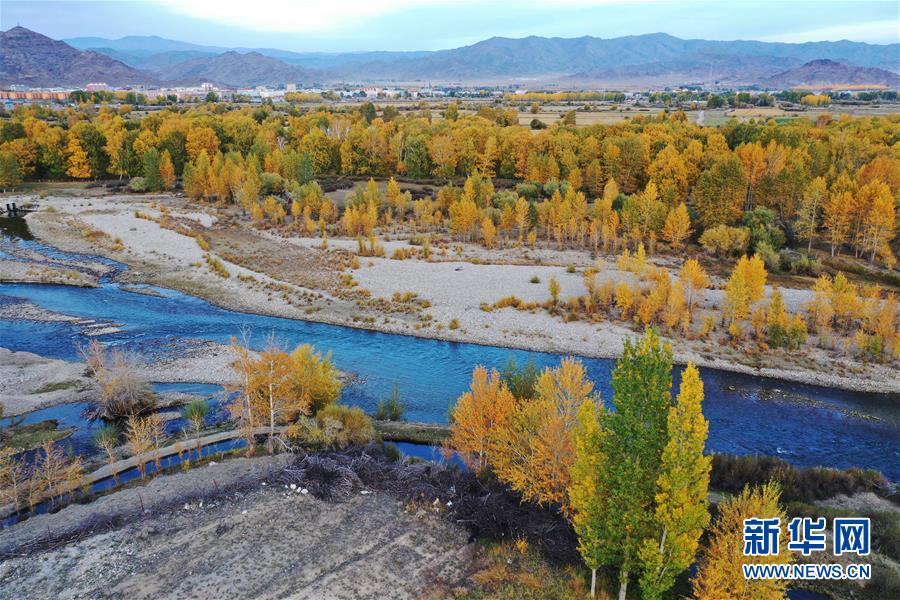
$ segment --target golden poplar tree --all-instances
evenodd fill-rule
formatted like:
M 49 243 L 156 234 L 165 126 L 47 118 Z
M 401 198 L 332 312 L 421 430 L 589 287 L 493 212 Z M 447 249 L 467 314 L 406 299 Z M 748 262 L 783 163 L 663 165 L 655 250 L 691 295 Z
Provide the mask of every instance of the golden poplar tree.
M 164 150 L 161 155 L 160 168 L 160 176 L 165 189 L 170 189 L 174 186 L 176 179 L 175 169 L 168 150 Z
M 666 218 L 662 233 L 662 237 L 676 250 L 682 249 L 684 240 L 691 235 L 691 224 L 690 219 L 686 205 L 683 202 L 674 208 L 670 209 Z
M 739 495 L 721 503 L 719 507 L 719 516 L 713 526 L 709 544 L 702 554 L 698 572 L 692 583 L 695 600 L 720 600 L 726 598 L 752 598 L 756 600 L 782 600 L 785 596 L 788 581 L 775 579 L 748 579 L 744 577 L 742 564 L 785 564 L 793 562 L 793 557 L 787 546 L 789 538 L 786 534 L 779 536 L 778 554 L 767 556 L 744 556 L 744 519 L 756 518 L 761 519 L 779 518 L 783 528 L 787 521 L 787 516 L 779 505 L 781 492 L 778 484 L 773 482 L 757 488 L 746 487 Z
M 704 396 L 703 383 L 695 366 L 690 362 L 682 374 L 680 390 L 674 406 L 669 407 L 667 419 L 668 440 L 663 450 L 657 486 L 655 515 L 658 535 L 645 540 L 640 552 L 642 567 L 641 584 L 642 598 L 658 599 L 674 585 L 676 577 L 694 561 L 700 538 L 710 519 L 708 508 L 708 486 L 712 458 L 703 455 L 708 432 L 708 421 L 703 417 L 702 404 Z
M 824 215 L 823 224 L 826 231 L 831 250 L 831 255 L 835 256 L 835 251 L 848 241 L 851 225 L 853 198 L 849 192 L 836 193 L 832 191 L 827 202 L 824 207 Z
M 451 445 L 459 454 L 468 467 L 478 472 L 483 471 L 489 464 L 494 454 L 495 436 L 499 430 L 506 427 L 515 409 L 515 399 L 495 369 L 489 373 L 482 365 L 474 369 L 469 391 L 465 392 L 458 400 L 452 411 L 451 420 Z
M 87 154 L 83 148 L 79 139 L 76 134 L 70 132 L 68 142 L 66 149 L 67 161 L 67 165 L 66 174 L 77 179 L 86 179 L 91 177 L 91 170 Z

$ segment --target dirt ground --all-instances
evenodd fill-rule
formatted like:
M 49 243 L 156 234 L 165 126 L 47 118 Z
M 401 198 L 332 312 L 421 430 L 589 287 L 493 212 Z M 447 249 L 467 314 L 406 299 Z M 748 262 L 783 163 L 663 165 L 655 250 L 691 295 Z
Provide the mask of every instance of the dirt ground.
M 422 597 L 432 585 L 443 589 L 463 577 L 473 551 L 466 532 L 423 510 L 408 511 L 400 501 L 378 491 L 356 490 L 343 502 L 326 502 L 273 482 L 271 478 L 285 464 L 282 456 L 232 460 L 153 480 L 148 485 L 122 490 L 88 505 L 70 506 L 55 514 L 35 517 L 0 533 L 0 579 L 0 598 L 265 598 L 366 599 Z M 54 544 L 41 537 L 52 530 L 68 536 L 94 523 L 94 531 L 79 540 Z

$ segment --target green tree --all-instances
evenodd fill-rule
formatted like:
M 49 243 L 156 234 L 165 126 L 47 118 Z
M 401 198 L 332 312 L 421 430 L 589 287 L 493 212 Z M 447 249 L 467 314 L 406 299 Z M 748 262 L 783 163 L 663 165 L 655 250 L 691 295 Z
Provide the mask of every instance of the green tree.
M 693 204 L 697 214 L 699 222 L 704 228 L 708 228 L 723 224 L 734 224 L 740 219 L 746 192 L 746 182 L 739 159 L 729 153 L 728 155 L 717 159 L 709 169 L 700 175 L 693 193 Z
M 21 182 L 21 176 L 19 170 L 18 160 L 12 152 L 0 152 L 0 189 L 5 190 L 13 188 Z
M 640 552 L 642 571 L 640 580 L 642 598 L 657 599 L 673 586 L 677 576 L 691 565 L 696 554 L 699 540 L 710 519 L 708 508 L 708 489 L 711 459 L 703 454 L 708 432 L 708 423 L 702 414 L 703 383 L 695 366 L 689 363 L 682 376 L 680 389 L 675 405 L 669 408 L 667 421 L 668 440 L 663 451 L 656 495 L 656 536 L 645 540 Z
M 586 565 L 591 571 L 591 596 L 594 597 L 596 592 L 596 570 L 604 564 L 604 549 L 602 545 L 606 526 L 600 487 L 598 479 L 599 475 L 604 469 L 602 410 L 595 402 L 584 402 L 579 409 L 578 422 L 574 430 L 575 460 L 572 467 L 569 495 L 572 512 L 572 523 L 578 538 L 578 549 Z
M 614 412 L 606 419 L 601 451 L 604 468 L 597 473 L 602 524 L 598 527 L 601 563 L 619 568 L 620 600 L 625 598 L 630 577 L 639 567 L 638 553 L 645 539 L 653 537 L 656 529 L 656 519 L 653 511 L 647 509 L 654 505 L 663 449 L 666 443 L 667 414 L 671 401 L 672 349 L 667 345 L 662 345 L 655 329 L 650 328 L 637 344 L 627 339 L 622 357 L 612 375 Z
M 160 191 L 163 187 L 163 181 L 160 170 L 161 160 L 159 151 L 155 148 L 151 148 L 142 156 L 143 174 L 147 191 Z

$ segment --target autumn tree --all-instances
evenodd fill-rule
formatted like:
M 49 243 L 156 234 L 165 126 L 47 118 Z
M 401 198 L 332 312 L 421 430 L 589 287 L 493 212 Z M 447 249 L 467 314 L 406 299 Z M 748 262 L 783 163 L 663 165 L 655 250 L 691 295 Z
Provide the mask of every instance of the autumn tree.
M 708 508 L 708 487 L 712 458 L 703 454 L 708 431 L 708 422 L 702 413 L 703 383 L 695 366 L 689 362 L 682 375 L 679 393 L 675 405 L 668 408 L 667 425 L 667 441 L 663 450 L 655 500 L 656 534 L 651 538 L 645 539 L 639 553 L 642 569 L 640 584 L 643 598 L 658 599 L 672 587 L 677 576 L 689 567 L 695 558 L 700 538 L 710 519 Z
M 493 370 L 489 373 L 486 368 L 479 366 L 474 369 L 469 391 L 465 392 L 458 400 L 451 413 L 451 445 L 460 455 L 468 467 L 478 472 L 483 471 L 495 455 L 495 434 L 507 426 L 515 409 L 515 399 L 497 371 Z
M 699 295 L 707 289 L 710 283 L 709 278 L 706 272 L 696 259 L 689 259 L 683 264 L 679 274 L 679 280 L 683 282 L 687 303 L 687 308 L 688 314 L 692 317 L 695 304 Z
M 710 168 L 700 175 L 692 195 L 694 207 L 696 211 L 700 225 L 704 228 L 708 228 L 723 224 L 729 225 L 739 221 L 746 196 L 746 182 L 739 160 L 732 155 L 726 155 L 717 159 Z
M 686 205 L 682 202 L 675 207 L 669 210 L 662 232 L 662 237 L 676 250 L 682 249 L 684 240 L 688 238 L 692 232 L 690 219 Z
M 808 240 L 807 252 L 811 251 L 812 244 L 819 227 L 821 218 L 820 214 L 828 194 L 825 179 L 817 176 L 811 183 L 803 195 L 795 226 L 798 237 Z
M 584 402 L 598 400 L 593 392 L 594 385 L 586 376 L 584 365 L 575 359 L 563 359 L 558 367 L 545 369 L 536 381 L 534 398 L 520 403 L 504 427 L 496 427 L 494 458 L 489 461 L 498 478 L 520 493 L 525 500 L 541 505 L 556 505 L 566 514 L 570 512 L 567 500 L 572 467 L 575 457 L 573 433 L 579 409 Z
M 831 255 L 835 256 L 835 251 L 848 241 L 851 227 L 851 215 L 853 200 L 851 193 L 847 192 L 836 193 L 832 191 L 824 207 L 824 216 L 823 223 L 831 250 Z
M 163 150 L 159 166 L 159 173 L 164 189 L 171 189 L 174 187 L 176 180 L 176 175 L 174 165 L 172 161 L 171 156 L 168 150 Z
M 604 563 L 605 522 L 602 514 L 603 500 L 599 483 L 599 475 L 604 469 L 602 446 L 603 427 L 602 420 L 604 414 L 601 407 L 592 402 L 584 402 L 579 410 L 578 423 L 574 431 L 575 459 L 572 466 L 571 484 L 569 488 L 569 502 L 571 506 L 573 527 L 578 537 L 578 549 L 586 565 L 591 571 L 591 597 L 596 595 L 596 572 Z
M 787 564 L 793 562 L 793 557 L 787 546 L 789 538 L 786 534 L 778 537 L 777 555 L 750 556 L 744 555 L 744 520 L 749 519 L 779 519 L 783 527 L 787 522 L 787 517 L 780 505 L 781 490 L 777 483 L 772 482 L 757 488 L 745 487 L 738 496 L 724 501 L 719 505 L 719 515 L 712 528 L 709 544 L 702 553 L 697 574 L 692 581 L 694 596 L 697 600 L 718 600 L 724 598 L 750 598 L 762 600 L 784 599 L 788 581 L 776 579 L 749 579 L 744 576 L 742 564 Z
M 75 179 L 85 179 L 90 178 L 92 174 L 90 165 L 88 161 L 88 155 L 82 147 L 81 143 L 78 137 L 74 132 L 70 132 L 66 149 L 67 161 L 67 165 L 66 174 Z
M 655 506 L 664 448 L 667 442 L 667 415 L 671 402 L 670 388 L 671 384 L 672 352 L 669 346 L 661 344 L 657 333 L 649 328 L 644 337 L 635 343 L 627 339 L 622 356 L 618 361 L 612 377 L 614 411 L 605 418 L 600 448 L 601 457 L 596 459 L 605 467 L 597 473 L 597 501 L 593 507 L 596 512 L 594 532 L 596 536 L 597 563 L 618 568 L 620 585 L 619 598 L 624 600 L 630 578 L 641 567 L 640 552 L 645 540 L 657 538 L 656 515 L 649 508 Z
M 749 313 L 751 305 L 763 297 L 767 275 L 764 263 L 757 254 L 748 259 L 744 254 L 735 266 L 725 288 L 726 313 L 732 322 L 746 317 Z

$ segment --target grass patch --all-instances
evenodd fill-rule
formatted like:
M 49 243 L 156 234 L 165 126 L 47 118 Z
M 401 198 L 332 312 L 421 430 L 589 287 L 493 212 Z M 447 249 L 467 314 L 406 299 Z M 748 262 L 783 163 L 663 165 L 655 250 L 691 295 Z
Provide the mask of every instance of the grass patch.
M 75 428 L 57 429 L 58 421 L 51 419 L 31 424 L 14 426 L 0 432 L 0 446 L 13 449 L 22 452 L 33 449 L 50 440 L 55 441 L 65 438 L 73 432 Z
M 65 380 L 67 381 L 54 382 L 48 383 L 30 393 L 33 395 L 41 394 L 70 389 L 79 387 L 79 382 L 76 380 Z

